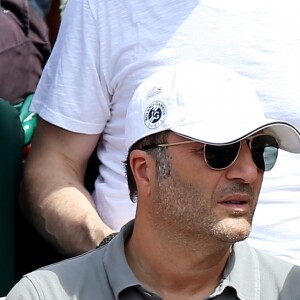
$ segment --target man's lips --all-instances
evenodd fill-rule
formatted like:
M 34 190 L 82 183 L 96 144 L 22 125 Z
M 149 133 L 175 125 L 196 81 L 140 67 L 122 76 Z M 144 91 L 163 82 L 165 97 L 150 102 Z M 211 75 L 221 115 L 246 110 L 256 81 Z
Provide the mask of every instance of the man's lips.
M 248 195 L 234 194 L 236 195 L 231 195 L 219 201 L 218 202 L 219 205 L 221 205 L 226 208 L 236 210 L 246 210 L 249 206 L 250 201 L 251 203 L 251 199 Z

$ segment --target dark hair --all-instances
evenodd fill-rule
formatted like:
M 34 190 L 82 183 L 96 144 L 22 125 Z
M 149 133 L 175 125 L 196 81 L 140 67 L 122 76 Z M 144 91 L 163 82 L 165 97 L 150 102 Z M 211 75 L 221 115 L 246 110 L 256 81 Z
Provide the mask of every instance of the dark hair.
M 141 139 L 132 145 L 129 150 L 126 161 L 124 162 L 130 195 L 130 199 L 134 202 L 136 201 L 137 193 L 137 188 L 134 176 L 130 166 L 130 155 L 133 150 L 141 150 L 146 151 L 155 158 L 158 172 L 158 177 L 162 177 L 164 178 L 169 175 L 170 169 L 169 158 L 165 147 L 156 147 L 160 144 L 167 143 L 167 138 L 170 134 L 170 130 L 169 130 L 151 135 Z

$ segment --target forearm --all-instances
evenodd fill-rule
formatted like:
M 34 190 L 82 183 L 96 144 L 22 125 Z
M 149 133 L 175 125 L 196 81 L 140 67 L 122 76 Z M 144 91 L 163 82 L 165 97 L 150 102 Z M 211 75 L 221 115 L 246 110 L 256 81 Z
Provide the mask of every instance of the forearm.
M 68 255 L 76 255 L 95 248 L 105 236 L 109 234 L 113 231 L 104 224 L 100 218 L 96 210 L 92 199 L 90 195 L 84 188 L 81 182 L 81 179 L 72 174 L 67 174 L 63 165 L 44 161 L 42 165 L 37 168 L 31 165 L 30 168 L 26 168 L 21 193 L 21 206 L 25 214 L 42 236 L 52 244 L 61 252 Z

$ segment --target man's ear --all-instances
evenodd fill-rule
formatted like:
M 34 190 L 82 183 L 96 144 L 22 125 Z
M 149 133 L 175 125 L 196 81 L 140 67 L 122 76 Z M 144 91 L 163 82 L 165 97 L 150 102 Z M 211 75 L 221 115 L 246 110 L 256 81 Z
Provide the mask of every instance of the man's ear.
M 138 194 L 144 194 L 144 193 L 148 194 L 150 191 L 150 185 L 152 181 L 153 176 L 155 176 L 155 162 L 153 158 L 146 151 L 140 150 L 133 150 L 130 154 L 130 166 L 137 185 Z

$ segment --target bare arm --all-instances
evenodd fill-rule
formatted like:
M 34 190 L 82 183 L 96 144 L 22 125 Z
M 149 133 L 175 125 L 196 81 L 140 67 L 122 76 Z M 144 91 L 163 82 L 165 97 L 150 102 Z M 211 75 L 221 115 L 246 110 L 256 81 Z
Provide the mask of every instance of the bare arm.
M 100 135 L 88 135 L 69 132 L 53 125 L 39 118 L 38 126 L 34 138 L 31 151 L 26 163 L 21 193 L 21 206 L 25 214 L 38 231 L 61 252 L 70 255 L 76 255 L 96 247 L 102 239 L 113 231 L 102 222 L 96 210 L 91 196 L 84 187 L 84 177 L 88 160 L 90 156 L 97 144 Z

